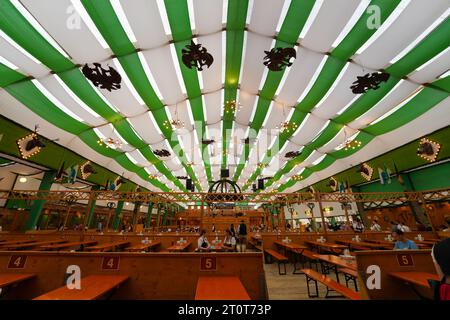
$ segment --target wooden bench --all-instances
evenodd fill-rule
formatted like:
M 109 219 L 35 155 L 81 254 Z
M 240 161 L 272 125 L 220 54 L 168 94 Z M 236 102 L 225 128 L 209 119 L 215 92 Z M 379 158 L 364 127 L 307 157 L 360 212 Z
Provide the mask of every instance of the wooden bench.
M 72 242 L 64 243 L 60 244 L 56 244 L 40 246 L 39 248 L 42 250 L 57 251 L 64 250 L 68 250 L 71 248 L 77 248 L 77 250 L 81 249 L 81 251 L 83 250 L 85 246 L 93 245 L 97 245 L 97 241 L 91 240 L 90 241 Z
M 130 277 L 127 275 L 91 275 L 81 279 L 81 289 L 70 289 L 66 286 L 64 286 L 37 297 L 32 300 L 95 300 L 104 297 L 125 282 Z
M 199 276 L 196 289 L 195 300 L 251 300 L 245 288 L 239 278 L 234 276 Z
M 357 281 L 358 275 L 357 271 L 352 269 L 346 268 L 339 268 L 339 272 L 343 273 L 345 278 L 346 286 L 349 287 L 348 284 L 351 281 L 353 281 L 354 285 L 356 291 L 358 291 Z
M 91 247 L 87 247 L 86 250 L 90 251 L 99 252 L 104 252 L 113 251 L 119 248 L 129 245 L 131 243 L 128 241 L 115 241 L 117 242 L 105 243 Z
M 318 271 L 319 260 L 318 259 L 315 255 L 316 253 L 309 250 L 303 250 L 301 255 L 306 258 L 309 263 L 310 267 L 311 270 L 312 268 L 312 264 L 316 265 L 315 266 L 316 271 Z
M 288 262 L 288 258 L 272 249 L 265 249 L 264 252 L 269 255 L 278 262 L 278 267 L 280 276 L 281 275 L 286 275 L 286 263 Z M 284 268 L 284 273 L 281 272 L 281 264 L 283 264 Z
M 317 282 L 319 282 L 325 285 L 327 289 L 326 298 L 331 297 L 337 297 L 335 296 L 328 296 L 330 291 L 335 291 L 339 293 L 343 296 L 349 299 L 354 300 L 361 300 L 360 294 L 352 290 L 330 278 L 311 269 L 302 269 L 301 271 L 305 274 L 307 283 L 308 295 L 310 298 L 315 297 L 319 297 Z M 312 280 L 315 284 L 316 293 L 313 296 L 311 293 L 309 284 Z
M 15 286 L 24 281 L 35 277 L 36 275 L 35 274 L 31 274 L 7 273 L 0 273 L 0 296 L 4 295 L 9 288 Z
M 63 240 L 59 239 L 60 240 L 54 240 L 35 242 L 30 242 L 24 243 L 12 244 L 5 246 L 1 247 L 0 250 L 11 250 L 15 251 L 31 249 L 35 251 L 41 250 L 43 249 L 37 248 L 34 247 L 39 247 L 44 245 L 48 245 L 64 243 L 68 241 L 67 240 Z
M 132 252 L 140 252 L 144 251 L 147 252 L 147 251 L 152 249 L 155 248 L 161 244 L 161 242 L 157 241 L 159 242 L 146 243 L 142 243 L 136 244 L 132 246 L 126 248 L 125 251 Z

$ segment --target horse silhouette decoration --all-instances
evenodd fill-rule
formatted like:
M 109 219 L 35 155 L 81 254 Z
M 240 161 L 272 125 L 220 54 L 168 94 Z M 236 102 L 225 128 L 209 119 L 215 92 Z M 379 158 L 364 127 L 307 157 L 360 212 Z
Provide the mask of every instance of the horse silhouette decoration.
M 272 71 L 280 71 L 287 67 L 292 66 L 291 58 L 296 58 L 296 53 L 295 49 L 291 48 L 286 48 L 276 47 L 278 48 L 273 48 L 269 51 L 263 51 L 266 55 L 264 58 L 265 61 L 262 63 L 266 66 Z
M 98 87 L 101 89 L 105 89 L 111 92 L 113 90 L 117 90 L 121 88 L 121 84 L 122 78 L 118 72 L 113 68 L 110 65 L 108 69 L 103 68 L 100 63 L 93 63 L 94 67 L 89 67 L 88 64 L 85 64 L 82 69 L 83 74 L 92 82 L 94 86 Z
M 191 44 L 182 49 L 182 61 L 184 65 L 190 69 L 195 68 L 199 71 L 202 71 L 204 66 L 210 67 L 214 60 L 213 56 L 209 53 L 208 53 L 206 48 L 205 48 L 200 44 L 195 44 L 191 39 Z
M 374 90 L 378 89 L 380 84 L 383 82 L 387 82 L 390 76 L 388 73 L 380 72 L 377 72 L 373 73 L 368 73 L 363 76 L 357 76 L 357 80 L 349 87 L 352 89 L 353 94 L 360 94 L 365 93 L 369 90 L 373 89 Z

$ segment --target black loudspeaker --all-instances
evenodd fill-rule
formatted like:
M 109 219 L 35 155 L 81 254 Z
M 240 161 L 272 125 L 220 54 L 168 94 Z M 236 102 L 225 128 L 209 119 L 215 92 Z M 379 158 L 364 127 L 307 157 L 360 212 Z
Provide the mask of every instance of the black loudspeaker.
M 188 190 L 192 190 L 193 184 L 192 179 L 187 179 L 186 182 L 186 189 Z
M 263 190 L 264 188 L 264 179 L 258 179 L 258 188 L 259 190 Z
M 221 169 L 221 178 L 229 178 L 229 174 L 230 175 L 229 169 Z
M 190 190 L 191 192 L 195 192 L 195 186 L 192 182 L 192 186 Z
M 256 192 L 257 190 L 256 184 L 252 184 L 252 188 L 253 192 Z

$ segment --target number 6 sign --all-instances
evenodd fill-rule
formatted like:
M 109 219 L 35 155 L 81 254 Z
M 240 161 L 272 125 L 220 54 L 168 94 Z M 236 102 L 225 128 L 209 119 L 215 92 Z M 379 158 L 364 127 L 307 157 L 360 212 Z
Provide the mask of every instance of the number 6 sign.
M 216 258 L 217 257 L 201 257 L 200 264 L 200 271 L 214 271 L 217 269 Z

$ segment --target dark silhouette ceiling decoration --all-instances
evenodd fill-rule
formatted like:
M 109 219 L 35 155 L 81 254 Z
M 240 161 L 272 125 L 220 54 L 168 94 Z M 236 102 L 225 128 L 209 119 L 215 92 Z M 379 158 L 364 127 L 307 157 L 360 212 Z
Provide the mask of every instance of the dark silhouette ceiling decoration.
M 185 66 L 190 69 L 194 68 L 198 70 L 198 71 L 202 71 L 204 66 L 210 67 L 214 60 L 213 56 L 209 53 L 208 53 L 206 48 L 205 48 L 200 44 L 195 44 L 191 39 L 191 44 L 182 49 L 182 60 Z
M 94 86 L 98 87 L 101 89 L 105 89 L 109 91 L 121 89 L 121 84 L 122 78 L 118 72 L 113 68 L 110 65 L 108 69 L 103 68 L 100 63 L 93 63 L 94 67 L 89 67 L 88 64 L 85 64 L 82 69 L 83 74 L 92 82 Z
M 300 151 L 289 151 L 291 152 L 287 152 L 285 155 L 286 158 L 294 158 L 302 154 L 301 153 Z
M 366 93 L 367 91 L 371 89 L 375 90 L 378 89 L 381 82 L 387 82 L 390 76 L 388 73 L 380 72 L 376 72 L 374 73 L 368 73 L 363 76 L 357 76 L 357 80 L 352 84 L 351 88 L 353 93 L 358 94 Z
M 296 53 L 295 49 L 291 48 L 282 48 L 279 47 L 271 49 L 270 51 L 264 51 L 266 55 L 264 58 L 265 61 L 262 63 L 266 66 L 272 71 L 280 71 L 287 67 L 292 66 L 291 58 L 296 58 Z
M 165 149 L 159 149 L 154 151 L 154 154 L 159 157 L 169 157 L 171 155 L 169 151 Z

